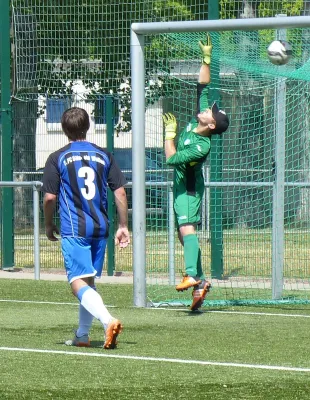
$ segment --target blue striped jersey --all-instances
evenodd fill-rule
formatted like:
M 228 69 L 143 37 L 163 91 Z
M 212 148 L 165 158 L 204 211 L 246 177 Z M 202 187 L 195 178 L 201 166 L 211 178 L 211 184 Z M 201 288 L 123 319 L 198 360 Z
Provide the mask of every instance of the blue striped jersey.
M 109 188 L 113 191 L 125 185 L 126 179 L 116 163 L 112 154 L 108 152 L 96 145 L 86 141 L 76 141 L 69 144 L 51 154 L 48 158 L 45 165 L 43 177 L 43 192 L 50 193 L 58 196 L 61 227 L 61 236 L 92 238 L 104 238 L 108 237 L 109 230 L 107 193 Z

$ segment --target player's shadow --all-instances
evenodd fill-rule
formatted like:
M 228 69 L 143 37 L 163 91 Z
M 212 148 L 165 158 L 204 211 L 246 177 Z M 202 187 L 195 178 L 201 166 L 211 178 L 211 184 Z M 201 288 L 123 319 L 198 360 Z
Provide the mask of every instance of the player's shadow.
M 189 309 L 187 310 L 179 310 L 176 315 L 176 316 L 181 317 L 183 318 L 185 314 L 186 315 L 190 317 L 196 317 L 201 316 L 201 315 L 206 313 L 206 311 L 200 310 L 192 311 Z
M 190 311 L 185 311 L 185 313 L 186 313 L 188 317 L 195 318 L 196 318 L 204 314 L 205 314 L 205 312 L 201 310 L 192 311 L 188 310 Z
M 103 341 L 91 341 L 91 344 L 90 348 L 103 348 Z M 118 342 L 118 346 L 127 345 L 137 345 L 137 342 L 134 342 L 121 340 L 121 341 Z
M 214 308 L 202 308 L 195 311 L 191 311 L 190 309 L 186 310 L 179 310 L 177 314 L 175 315 L 182 318 L 186 315 L 190 317 L 197 317 L 206 314 L 210 314 L 210 312 L 215 311 L 225 311 L 230 308 L 228 307 L 218 307 Z

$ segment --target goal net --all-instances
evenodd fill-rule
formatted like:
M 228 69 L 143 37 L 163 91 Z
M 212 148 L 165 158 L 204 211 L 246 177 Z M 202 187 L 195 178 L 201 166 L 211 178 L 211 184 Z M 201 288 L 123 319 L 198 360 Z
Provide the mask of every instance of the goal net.
M 207 277 L 212 280 L 212 288 L 204 304 L 211 305 L 309 301 L 309 269 L 307 251 L 310 240 L 310 225 L 309 102 L 310 76 L 309 71 L 310 29 L 291 28 L 248 31 L 209 32 L 213 42 L 212 63 L 212 79 L 209 95 L 211 100 L 217 99 L 229 116 L 231 123 L 229 130 L 219 138 L 212 138 L 212 150 L 204 169 L 205 183 L 205 193 L 201 213 L 201 223 L 198 232 L 202 255 L 202 264 Z M 162 112 L 171 112 L 177 117 L 179 130 L 183 129 L 194 114 L 196 107 L 196 84 L 201 63 L 198 41 L 206 39 L 206 32 L 174 33 L 145 36 L 145 55 L 147 76 L 161 89 L 147 97 L 147 105 L 155 103 Z M 165 224 L 156 226 L 156 242 L 149 231 L 146 236 L 146 260 L 147 298 L 150 305 L 191 304 L 191 290 L 178 294 L 175 288 L 184 271 L 183 249 L 178 240 L 171 202 L 171 192 L 168 184 L 166 196 L 170 201 L 170 210 Z M 293 55 L 287 65 L 275 66 L 267 58 L 267 47 L 274 39 L 285 39 L 292 45 Z M 153 129 L 162 139 L 163 133 L 161 113 L 157 112 Z M 166 182 L 171 182 L 173 173 L 168 167 L 165 171 Z

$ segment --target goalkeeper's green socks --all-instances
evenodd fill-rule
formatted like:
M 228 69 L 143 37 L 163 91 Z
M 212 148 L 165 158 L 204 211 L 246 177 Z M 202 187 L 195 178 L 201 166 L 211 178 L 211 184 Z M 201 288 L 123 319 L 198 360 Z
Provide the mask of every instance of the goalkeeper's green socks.
M 202 273 L 201 258 L 199 244 L 197 235 L 193 234 L 190 234 L 183 237 L 184 247 L 184 257 L 186 274 L 193 277 L 200 276 Z

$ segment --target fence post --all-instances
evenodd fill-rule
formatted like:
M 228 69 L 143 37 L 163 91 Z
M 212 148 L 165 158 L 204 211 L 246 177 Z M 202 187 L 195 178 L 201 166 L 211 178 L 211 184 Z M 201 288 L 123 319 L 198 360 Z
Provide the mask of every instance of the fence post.
M 39 206 L 39 194 L 40 186 L 42 185 L 38 185 L 34 183 L 33 186 L 33 212 L 34 234 L 34 276 L 35 280 L 40 280 L 40 229 Z
M 175 218 L 174 209 L 173 202 L 174 204 L 173 197 L 173 186 L 169 184 L 168 191 L 168 243 L 169 275 L 169 285 L 175 286 Z
M 132 28 L 131 33 L 131 60 L 132 94 L 132 129 L 133 133 L 132 137 L 133 157 L 132 169 L 134 185 L 132 189 L 133 197 L 133 224 L 132 228 L 133 242 L 133 258 L 134 306 L 139 307 L 146 307 L 147 303 L 146 276 L 146 215 L 145 192 L 145 122 L 144 118 L 145 102 L 145 71 L 144 48 L 144 36 L 136 34 Z
M 275 87 L 275 170 L 273 194 L 273 208 L 272 231 L 272 243 L 273 247 L 272 256 L 272 300 L 282 299 L 283 287 L 284 250 L 284 197 L 285 175 L 285 151 L 286 129 L 286 80 L 282 78 L 278 78 Z M 278 40 L 286 40 L 286 29 L 279 29 L 276 33 Z M 282 17 L 286 15 L 280 14 L 279 17 Z
M 10 88 L 11 77 L 10 64 L 11 55 L 10 48 L 10 2 L 6 0 L 0 0 L 0 25 L 1 29 L 0 42 L 0 58 L 1 62 L 0 71 L 1 93 L 1 120 L 2 124 L 1 141 L 1 151 L 2 155 L 1 162 L 1 180 L 6 181 L 13 181 L 12 142 L 11 105 L 10 100 L 11 95 Z M 1 237 L 2 243 L 2 269 L 12 268 L 14 265 L 14 245 L 13 222 L 13 190 L 10 186 L 3 190 L 2 203 L 2 233 Z
M 114 196 L 110 189 L 108 192 L 108 215 L 110 223 L 110 233 L 108 238 L 107 249 L 107 276 L 113 276 L 115 267 L 115 245 L 114 245 L 115 207 Z M 114 99 L 112 95 L 107 95 L 105 99 L 106 125 L 107 150 L 113 154 L 114 148 Z
M 222 217 L 223 187 L 215 187 L 210 189 L 210 224 L 211 246 L 211 277 L 217 279 L 222 279 L 224 269 L 223 262 L 223 234 Z M 210 154 L 210 163 L 211 167 L 210 178 L 211 181 L 222 181 L 223 156 L 222 155 L 223 149 L 222 138 L 217 135 L 212 138 L 212 146 Z M 214 60 L 211 65 L 211 80 L 212 84 L 210 92 L 212 101 L 216 101 L 218 103 L 220 98 L 219 91 L 214 87 L 219 87 L 219 76 L 220 68 L 219 63 Z M 209 7 L 209 11 L 208 20 L 219 20 L 219 1 L 217 0 L 212 2 L 212 7 Z M 212 39 L 214 49 L 219 49 L 220 45 L 218 36 Z

